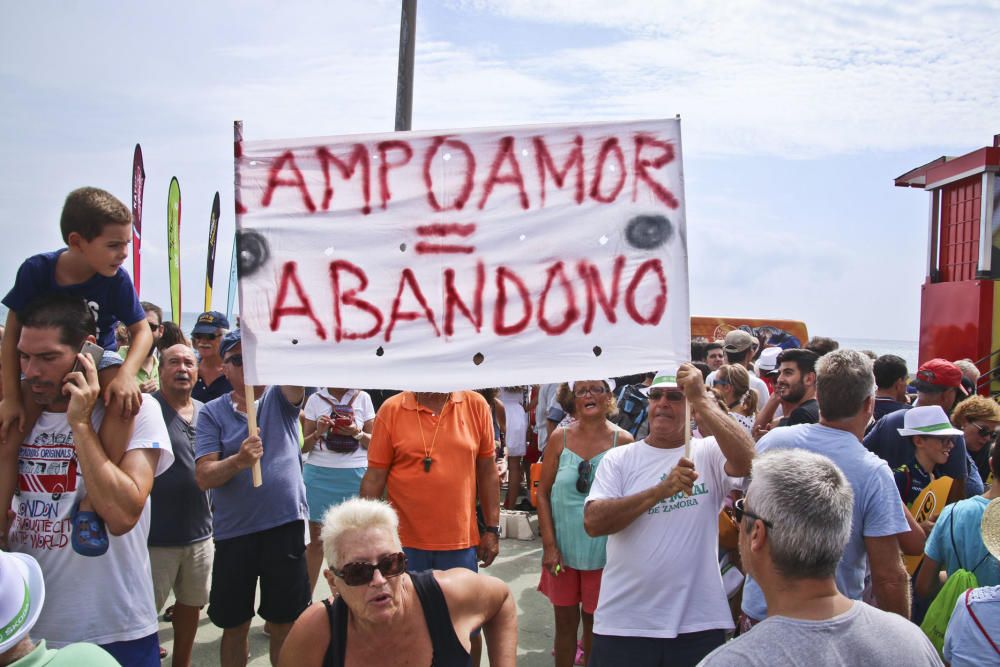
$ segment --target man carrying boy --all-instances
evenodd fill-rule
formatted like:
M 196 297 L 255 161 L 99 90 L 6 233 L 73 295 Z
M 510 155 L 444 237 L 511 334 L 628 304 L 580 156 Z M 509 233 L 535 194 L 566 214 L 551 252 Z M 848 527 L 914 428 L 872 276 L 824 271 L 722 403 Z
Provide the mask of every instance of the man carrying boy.
M 18 346 L 27 387 L 33 402 L 43 410 L 18 449 L 15 470 L 20 490 L 10 540 L 10 550 L 31 555 L 39 562 L 48 586 L 45 605 L 36 626 L 36 634 L 55 647 L 82 641 L 99 644 L 125 665 L 158 665 L 157 623 L 147 544 L 150 516 L 149 496 L 154 476 L 169 468 L 174 458 L 159 406 L 151 399 L 144 402 L 131 425 L 104 413 L 95 365 L 88 356 L 78 353 L 84 341 L 93 340 L 96 329 L 92 313 L 84 301 L 68 295 L 50 294 L 24 308 Z M 69 525 L 73 508 L 85 491 L 112 534 L 107 552 L 96 558 L 83 557 L 70 546 Z M 124 451 L 117 461 L 111 460 L 105 451 Z
M 127 417 L 137 414 L 142 401 L 136 376 L 142 363 L 152 346 L 153 336 L 129 276 L 122 267 L 127 256 L 132 233 L 130 210 L 109 192 L 86 186 L 68 194 L 59 225 L 68 248 L 29 257 L 20 267 L 13 287 L 3 300 L 9 311 L 6 325 L 8 334 L 0 344 L 3 398 L 0 404 L 0 503 L 3 507 L 10 504 L 16 482 L 17 439 L 6 442 L 12 426 L 22 432 L 29 432 L 38 413 L 34 405 L 26 412 L 21 393 L 20 367 L 17 349 L 21 331 L 20 313 L 29 303 L 46 294 L 61 293 L 85 299 L 97 322 L 97 344 L 107 351 L 116 350 L 115 327 L 119 320 L 129 326 L 134 354 L 126 360 L 117 376 L 103 390 L 105 406 Z M 73 522 L 78 544 L 86 545 L 81 552 L 102 553 L 108 541 L 99 517 L 87 499 L 83 498 Z M 116 464 L 122 452 L 108 452 L 109 458 Z

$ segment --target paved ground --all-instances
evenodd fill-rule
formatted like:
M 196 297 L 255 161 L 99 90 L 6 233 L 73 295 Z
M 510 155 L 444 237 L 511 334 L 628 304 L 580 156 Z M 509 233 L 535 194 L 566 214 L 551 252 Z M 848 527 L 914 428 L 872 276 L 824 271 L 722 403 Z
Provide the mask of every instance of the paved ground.
M 500 555 L 492 566 L 484 571 L 510 584 L 518 609 L 518 666 L 538 667 L 552 665 L 553 620 L 551 606 L 543 595 L 535 590 L 539 577 L 541 562 L 541 542 L 537 537 L 531 541 L 502 539 Z M 203 614 L 193 654 L 193 664 L 197 667 L 218 665 L 221 633 Z M 268 657 L 268 638 L 263 635 L 263 621 L 257 617 L 252 624 L 250 635 L 251 666 L 264 667 L 270 664 Z M 160 622 L 161 643 L 168 651 L 172 650 L 173 631 L 169 624 Z M 320 600 L 330 595 L 329 588 L 321 576 L 314 600 Z M 170 664 L 170 656 L 163 663 Z M 483 665 L 488 664 L 484 656 Z

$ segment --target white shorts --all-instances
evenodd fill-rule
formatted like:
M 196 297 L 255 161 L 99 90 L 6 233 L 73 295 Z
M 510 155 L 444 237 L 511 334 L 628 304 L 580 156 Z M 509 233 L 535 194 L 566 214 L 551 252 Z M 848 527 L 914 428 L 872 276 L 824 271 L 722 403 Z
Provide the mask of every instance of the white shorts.
M 212 565 L 214 554 L 214 540 L 210 538 L 188 545 L 173 547 L 149 547 L 155 601 L 157 612 L 161 610 L 172 589 L 177 603 L 193 607 L 201 607 L 208 604 Z

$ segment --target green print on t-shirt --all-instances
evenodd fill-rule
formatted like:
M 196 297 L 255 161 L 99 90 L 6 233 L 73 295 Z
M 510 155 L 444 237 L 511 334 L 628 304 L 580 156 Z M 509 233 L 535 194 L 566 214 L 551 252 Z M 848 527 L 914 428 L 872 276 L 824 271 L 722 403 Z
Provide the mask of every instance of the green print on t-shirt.
M 668 498 L 662 500 L 647 511 L 649 515 L 661 513 L 664 514 L 680 509 L 697 506 L 699 501 L 695 496 L 703 495 L 708 493 L 708 489 L 706 483 L 698 483 L 693 486 L 691 495 L 679 492 Z M 667 475 L 662 475 L 661 480 L 666 479 Z

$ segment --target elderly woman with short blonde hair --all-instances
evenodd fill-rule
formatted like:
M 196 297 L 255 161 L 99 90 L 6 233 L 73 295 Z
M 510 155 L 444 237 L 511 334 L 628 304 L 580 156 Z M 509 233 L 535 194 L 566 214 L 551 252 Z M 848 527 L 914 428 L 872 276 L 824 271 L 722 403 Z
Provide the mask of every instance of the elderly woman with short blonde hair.
M 398 665 L 403 655 L 409 664 L 442 667 L 467 667 L 470 663 L 470 635 L 480 627 L 484 630 L 491 665 L 514 667 L 516 652 L 516 607 L 508 586 L 500 580 L 463 569 L 409 573 L 398 533 L 398 517 L 389 504 L 379 500 L 353 498 L 331 508 L 325 513 L 321 537 L 329 568 L 322 573 L 337 597 L 313 604 L 299 617 L 289 634 L 280 654 L 279 667 L 320 667 L 354 665 L 373 667 Z

